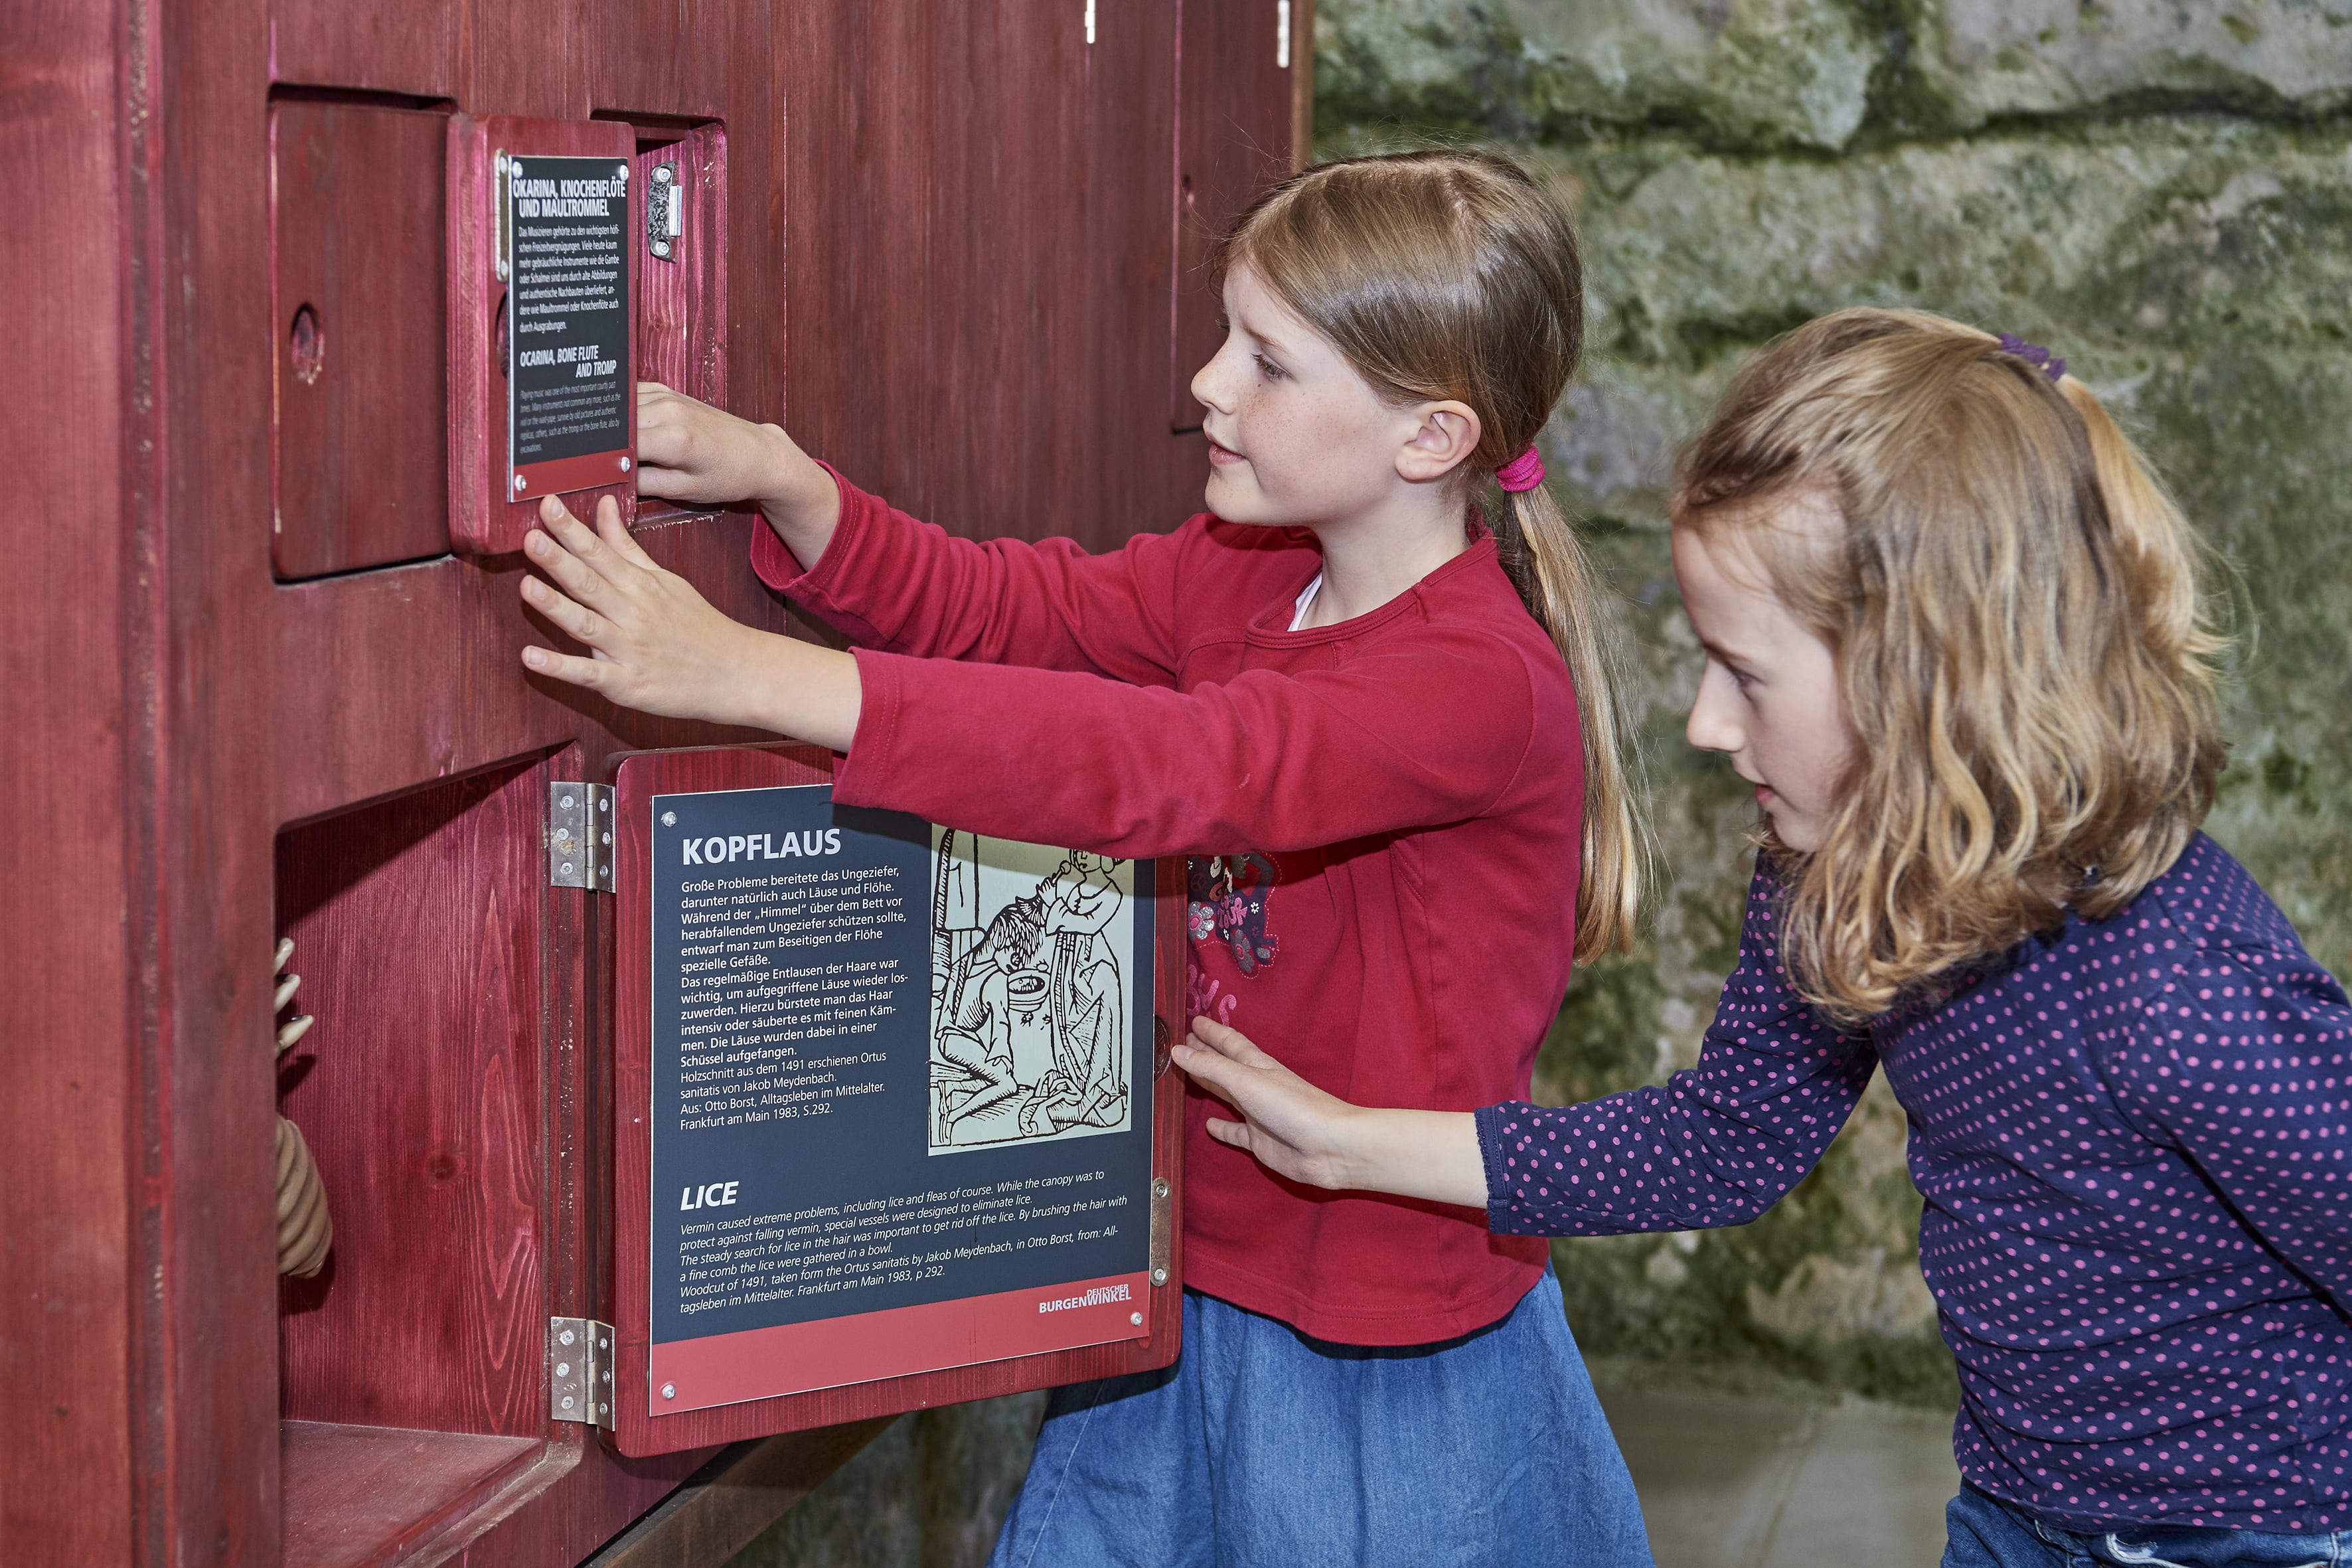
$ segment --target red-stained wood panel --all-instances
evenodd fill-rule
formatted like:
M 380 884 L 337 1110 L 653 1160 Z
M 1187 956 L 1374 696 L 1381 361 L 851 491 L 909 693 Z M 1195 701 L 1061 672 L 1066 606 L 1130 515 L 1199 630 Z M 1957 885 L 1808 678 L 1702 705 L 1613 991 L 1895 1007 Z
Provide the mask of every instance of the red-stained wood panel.
M 656 1452 L 795 1431 L 1167 1365 L 1179 1349 L 1182 1268 L 1181 1206 L 1171 1208 L 1169 1285 L 1149 1290 L 1147 1337 L 696 1410 L 653 1419 L 637 1416 L 647 1380 L 651 1131 L 642 1109 L 652 1102 L 649 942 L 621 942 L 614 956 L 614 1049 L 616 1409 L 625 1449 Z M 783 745 L 665 752 L 629 757 L 616 796 L 621 868 L 615 897 L 633 909 L 651 898 L 649 814 L 629 807 L 653 795 L 830 783 L 833 758 L 817 748 Z M 1181 863 L 1163 860 L 1157 868 L 1154 1035 L 1161 1047 L 1155 1061 L 1151 1163 L 1155 1178 L 1181 1184 L 1183 1079 L 1169 1072 L 1165 1047 L 1177 1036 L 1184 961 Z
M 269 79 L 272 82 L 378 91 L 433 99 L 448 99 L 459 90 L 461 43 L 467 8 L 456 5 L 422 5 L 411 0 L 270 0 L 268 12 Z
M 0 124 L 15 220 L 0 227 L 0 275 L 16 306 L 0 314 L 0 354 L 27 375 L 0 405 L 0 434 L 15 455 L 16 482 L 68 526 L 23 528 L 10 553 L 14 604 L 0 622 L 0 667 L 9 671 L 0 795 L 10 804 L 0 843 L 0 1141 L 11 1152 L 0 1197 L 0 1376 L 18 1411 L 0 1429 L 0 1556 L 55 1563 L 123 1563 L 139 1549 L 139 1475 L 151 1433 L 152 1366 L 134 1365 L 130 1347 L 152 1319 L 140 1289 L 153 1255 L 129 1220 L 150 1167 L 133 1129 L 146 1125 L 154 1044 L 139 984 L 152 924 L 152 879 L 140 861 L 157 806 L 131 794 L 155 741 L 149 717 L 129 707 L 139 663 L 129 629 L 143 610 L 123 582 L 134 556 L 124 424 L 134 340 L 125 298 L 139 270 L 117 230 L 139 142 L 118 134 L 118 19 L 103 5 L 12 5 L 7 12 L 8 108 Z
M 282 1112 L 302 1129 L 321 1170 L 336 1234 L 320 1276 L 282 1286 L 282 1406 L 288 1418 L 515 1436 L 541 1436 L 547 1428 L 545 1275 L 541 899 L 590 895 L 548 889 L 544 840 L 549 769 L 530 763 L 452 782 L 287 831 L 278 848 L 278 929 L 294 942 L 302 1006 L 321 1021 L 280 1066 Z
M 650 210 L 656 191 L 668 190 L 677 234 L 655 234 L 650 217 L 639 220 L 634 244 L 641 272 L 635 346 L 638 380 L 660 384 L 717 406 L 728 407 L 727 209 L 729 187 L 724 127 L 708 124 L 682 132 L 642 127 L 637 130 L 636 190 Z M 640 500 L 638 522 L 700 514 L 654 497 Z
M 1180 431 L 1199 428 L 1202 411 L 1189 391 L 1191 377 L 1214 353 L 1222 340 L 1221 303 L 1206 265 L 1216 239 L 1265 187 L 1291 172 L 1294 163 L 1294 69 L 1311 73 L 1311 11 L 1302 19 L 1285 0 L 1178 0 L 1182 8 L 1178 110 L 1172 371 L 1169 403 L 1171 426 Z
M 389 1568 L 431 1549 L 454 1522 L 493 1493 L 502 1479 L 525 1466 L 542 1445 L 532 1439 L 290 1420 L 281 1424 L 281 1457 L 287 1523 L 284 1544 L 286 1568 Z
M 730 740 L 707 727 L 641 718 L 519 676 L 516 648 L 551 636 L 520 610 L 513 555 L 449 557 L 274 582 L 270 402 L 287 329 L 272 294 L 269 110 L 295 103 L 629 122 L 635 132 L 724 128 L 728 205 L 725 396 L 961 531 L 1073 532 L 1107 545 L 1132 526 L 1167 527 L 1198 503 L 1201 443 L 1167 433 L 1165 304 L 1135 323 L 1129 189 L 1157 193 L 1150 243 L 1168 246 L 1171 135 L 1135 128 L 1174 113 L 1172 52 L 1156 72 L 1130 45 L 1174 35 L 1165 8 L 1100 6 L 1090 48 L 1076 0 L 1041 0 L 973 20 L 940 7 L 571 0 L 553 8 L 486 0 L 121 0 L 62 7 L 4 0 L 17 92 L 0 128 L 28 218 L 0 237 L 0 278 L 25 300 L 0 337 L 42 382 L 8 416 L 31 489 L 97 525 L 26 536 L 33 606 L 0 635 L 23 690 L 66 696 L 14 716 L 1 1016 L 50 1046 L 0 1068 L 7 1135 L 32 1154 L 0 1189 L 10 1291 L 0 1297 L 0 1366 L 34 1414 L 0 1436 L 0 1534 L 11 1561 L 277 1563 L 322 1519 L 313 1481 L 365 1465 L 312 1467 L 280 1446 L 278 1299 L 271 1249 L 269 987 L 278 832 L 520 758 L 567 755 L 592 777 L 615 751 Z M 578 910 L 541 903 L 541 1310 L 610 1310 L 607 1110 L 609 924 L 583 894 Z M 585 1558 L 694 1469 L 698 1454 L 627 1461 L 583 1429 L 560 1426 L 463 1503 L 422 1556 L 459 1551 L 470 1568 L 560 1568 Z M 739 619 L 781 629 L 786 614 L 742 569 L 750 518 L 647 519 L 644 545 Z M 934 1394 L 976 1397 L 1000 1386 L 985 1368 Z M 325 1023 L 303 1095 L 333 1067 Z M 450 976 L 394 974 L 400 989 L 435 993 Z M 478 1408 L 480 1388 L 453 1378 L 452 1407 Z M 959 204 L 947 182 L 986 186 L 989 201 Z M 811 1436 L 813 1475 L 840 1455 Z
M 272 310 L 275 327 L 272 560 L 280 579 L 298 579 L 439 554 L 448 550 L 444 182 L 446 116 L 379 105 L 295 100 L 270 106 Z

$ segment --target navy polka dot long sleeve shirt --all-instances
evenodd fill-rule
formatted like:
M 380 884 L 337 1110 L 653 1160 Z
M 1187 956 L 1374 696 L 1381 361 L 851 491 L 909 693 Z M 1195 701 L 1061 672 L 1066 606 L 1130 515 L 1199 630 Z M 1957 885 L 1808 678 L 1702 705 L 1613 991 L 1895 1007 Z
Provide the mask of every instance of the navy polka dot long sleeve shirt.
M 1495 1231 L 1525 1234 L 1609 1234 L 1739 1225 L 1762 1214 L 1815 1165 L 1880 1064 L 1909 1120 L 1909 1168 L 1925 1202 L 1919 1257 L 1964 1388 L 1955 1448 L 1967 1480 L 2067 1530 L 2158 1522 L 2291 1532 L 2352 1529 L 2352 1005 L 2245 870 L 2203 836 L 2124 911 L 2030 942 L 1937 1008 L 1883 1019 L 1866 1035 L 1833 1031 L 1790 990 L 1775 950 L 1772 880 L 1760 871 L 1750 895 L 1739 957 L 1696 1065 L 1664 1084 L 1563 1109 L 1505 1103 L 1476 1113 Z

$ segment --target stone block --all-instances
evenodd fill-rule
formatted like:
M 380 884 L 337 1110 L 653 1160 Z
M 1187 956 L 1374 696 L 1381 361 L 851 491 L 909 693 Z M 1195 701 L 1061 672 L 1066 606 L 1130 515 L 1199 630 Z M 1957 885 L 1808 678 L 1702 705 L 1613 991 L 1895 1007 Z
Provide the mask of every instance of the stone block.
M 1483 5 L 1454 0 L 1356 0 L 1318 13 L 1318 95 L 1329 110 L 1361 119 L 1401 113 L 1456 121 L 1502 131 L 1544 129 L 1556 132 L 1589 124 L 1683 126 L 1721 144 L 1840 149 L 1853 138 L 1867 112 L 1872 76 L 1886 55 L 1886 37 L 1845 0 L 1501 0 Z
M 2352 0 L 1923 0 L 1914 21 L 1914 63 L 1920 82 L 1945 103 L 1953 122 L 1965 129 L 2007 116 L 2063 114 L 2186 101 L 2268 114 L 2324 115 L 2352 102 Z

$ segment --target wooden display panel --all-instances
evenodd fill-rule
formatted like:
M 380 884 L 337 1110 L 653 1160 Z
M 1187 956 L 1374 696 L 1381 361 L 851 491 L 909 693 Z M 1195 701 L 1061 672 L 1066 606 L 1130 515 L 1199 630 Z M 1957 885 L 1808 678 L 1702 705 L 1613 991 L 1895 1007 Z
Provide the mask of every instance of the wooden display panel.
M 444 234 L 445 114 L 369 102 L 275 100 L 269 109 L 271 307 L 276 340 L 273 376 L 271 553 L 275 575 L 290 581 L 438 555 L 448 550 Z
M 957 1303 L 842 1315 L 796 1326 L 793 1353 L 826 1356 L 825 1365 L 788 1369 L 803 1391 L 716 1403 L 662 1415 L 650 1312 L 656 1069 L 652 917 L 655 799 L 831 783 L 831 755 L 814 748 L 786 746 L 640 753 L 620 763 L 614 809 L 619 825 L 614 1008 L 614 1411 L 617 1443 L 624 1453 L 642 1454 L 824 1426 L 915 1408 L 1163 1366 L 1176 1358 L 1181 1315 L 1181 1219 L 1176 1202 L 1183 1092 L 1166 1073 L 1183 964 L 1181 862 L 1159 862 L 1153 884 L 1152 1013 L 1145 1023 L 1151 1047 L 1136 1070 L 1152 1079 L 1150 1122 L 1134 1129 L 1149 1149 L 1149 1173 L 1131 1219 L 1146 1227 L 1130 1315 L 1142 1319 L 1106 1342 L 1033 1353 L 1003 1354 L 1002 1323 L 1017 1334 L 1009 1298 L 1030 1324 L 1058 1310 L 1062 1280 L 1039 1281 L 1024 1290 L 970 1299 L 975 1310 L 950 1331 L 998 1348 L 990 1360 L 877 1376 L 882 1366 L 920 1364 Z M 995 1167 L 958 1163 L 990 1152 L 965 1150 L 939 1156 L 932 1181 L 946 1183 Z M 810 1049 L 836 1048 L 812 1034 Z M 757 1334 L 728 1335 L 749 1345 Z
M 517 552 L 538 517 L 537 483 L 521 492 L 533 499 L 515 500 L 509 479 L 524 471 L 510 462 L 508 350 L 524 348 L 521 300 L 499 271 L 501 254 L 519 248 L 501 234 L 499 157 L 608 159 L 634 169 L 636 138 L 624 122 L 457 115 L 451 120 L 447 144 L 449 437 L 448 478 L 450 536 L 457 549 L 478 555 Z M 588 520 L 606 495 L 617 501 L 625 522 L 635 518 L 635 490 L 629 470 L 636 445 L 634 363 L 622 366 L 624 439 L 617 474 L 606 483 L 584 482 L 568 472 L 551 484 L 575 515 Z M 634 176 L 621 208 L 621 255 L 626 258 L 626 321 L 637 321 L 642 242 L 642 210 Z M 622 343 L 635 359 L 634 330 L 623 327 Z
M 271 405 L 291 336 L 272 256 L 273 110 L 365 110 L 413 129 L 454 114 L 601 124 L 640 156 L 674 134 L 723 135 L 727 299 L 693 316 L 726 401 L 917 512 L 966 535 L 1073 533 L 1099 550 L 1198 508 L 1202 442 L 1168 434 L 1170 239 L 1180 15 L 1266 0 L 1146 0 L 1099 8 L 1091 42 L 1078 5 L 954 7 L 592 0 L 553 8 L 488 0 L 223 0 L 109 8 L 0 0 L 39 87 L 0 126 L 26 219 L 0 234 L 0 279 L 26 307 L 0 321 L 12 363 L 40 366 L 39 438 L 20 442 L 29 489 L 89 527 L 28 531 L 23 610 L 0 634 L 28 687 L 72 699 L 26 706 L 10 744 L 26 763 L 0 855 L 10 869 L 0 1008 L 7 1037 L 44 1042 L 0 1058 L 0 1133 L 25 1155 L 0 1191 L 12 1254 L 0 1302 L 0 1369 L 38 1416 L 0 1426 L 10 1562 L 571 1568 L 655 1509 L 709 1454 L 625 1459 L 594 1428 L 557 1421 L 538 1434 L 458 1429 L 522 1407 L 516 1360 L 487 1389 L 452 1374 L 446 1414 L 396 1378 L 342 1384 L 342 1347 L 296 1342 L 289 1394 L 312 1415 L 281 1420 L 279 1284 L 274 1271 L 269 953 L 278 931 L 280 844 L 422 808 L 422 795 L 545 762 L 600 778 L 616 752 L 741 740 L 703 725 L 651 719 L 518 673 L 519 647 L 549 637 L 518 600 L 516 555 L 486 553 L 487 498 L 462 553 L 277 560 Z M 599 1317 L 613 1300 L 608 897 L 541 893 L 539 1283 L 548 1313 Z M 737 510 L 643 531 L 639 542 L 729 616 L 781 632 L 786 613 L 743 568 L 753 518 Z M 383 368 L 344 427 L 404 444 L 417 408 L 488 410 L 487 357 L 470 357 L 429 394 Z M 871 1423 L 784 1437 L 793 1486 L 761 1493 L 772 1514 L 854 1450 Z M 286 1086 L 306 1119 L 351 1085 L 325 1020 L 309 1079 Z M 931 1398 L 980 1397 L 1013 1386 L 1003 1363 L 935 1380 Z M 403 163 L 386 166 L 385 200 L 417 206 L 454 194 Z M 1212 91 L 1205 124 L 1245 121 L 1238 76 Z M 326 374 L 354 366 L 338 311 L 323 321 Z M 443 976 L 377 1005 L 387 1021 L 445 994 Z M 425 1426 L 366 1426 L 334 1410 L 407 1407 Z M 348 448 L 336 506 L 366 508 Z M 316 1142 L 346 1150 L 335 1110 Z M 305 948 L 306 990 L 331 978 Z

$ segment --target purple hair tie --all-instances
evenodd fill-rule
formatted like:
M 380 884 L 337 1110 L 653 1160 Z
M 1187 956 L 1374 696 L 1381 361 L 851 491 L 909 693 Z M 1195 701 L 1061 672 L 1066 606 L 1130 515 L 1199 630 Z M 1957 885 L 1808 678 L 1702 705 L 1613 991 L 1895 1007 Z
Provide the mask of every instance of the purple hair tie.
M 1527 450 L 1496 471 L 1496 481 L 1504 491 L 1515 493 L 1532 490 L 1541 484 L 1546 477 L 1546 468 L 1533 443 Z
M 2066 373 L 2066 360 L 2054 357 L 2047 347 L 2032 343 L 2014 334 L 2003 333 L 1999 336 L 1999 347 L 2004 352 L 2024 359 L 2041 369 L 2053 384 L 2057 384 Z

